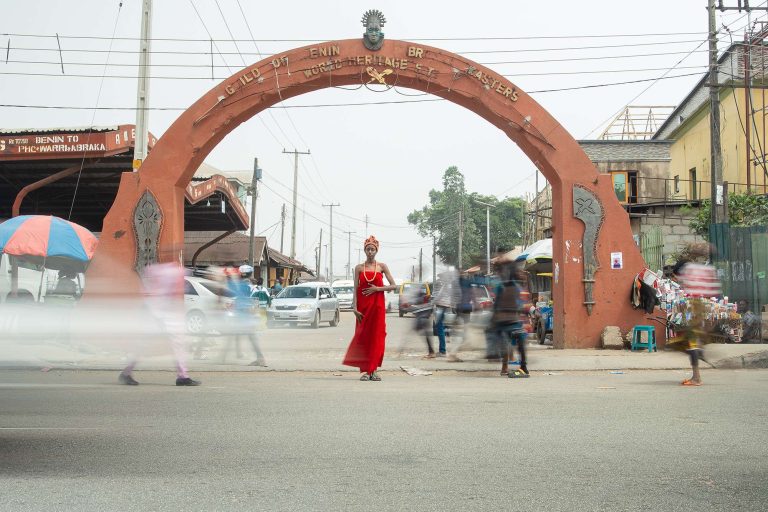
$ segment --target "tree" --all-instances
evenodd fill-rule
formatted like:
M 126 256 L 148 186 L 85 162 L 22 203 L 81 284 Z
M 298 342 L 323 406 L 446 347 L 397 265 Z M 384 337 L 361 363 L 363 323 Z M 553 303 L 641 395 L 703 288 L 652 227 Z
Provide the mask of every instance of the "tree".
M 443 173 L 443 190 L 432 189 L 429 193 L 429 204 L 408 214 L 408 222 L 416 226 L 418 232 L 425 237 L 435 237 L 437 256 L 445 263 L 456 266 L 458 265 L 459 212 L 462 212 L 463 226 L 462 269 L 485 258 L 486 236 L 486 207 L 475 201 L 479 201 L 495 206 L 491 210 L 491 237 L 492 253 L 498 247 L 510 248 L 519 242 L 522 222 L 522 212 L 525 202 L 520 198 L 506 198 L 500 200 L 494 196 L 487 196 L 474 193 L 467 193 L 463 174 L 453 165 Z
M 762 195 L 738 194 L 733 194 L 728 196 L 728 213 L 730 225 L 734 227 L 744 227 L 768 224 L 768 196 Z M 695 233 L 708 239 L 711 214 L 711 204 L 710 200 L 703 200 L 695 215 L 689 224 L 691 228 Z

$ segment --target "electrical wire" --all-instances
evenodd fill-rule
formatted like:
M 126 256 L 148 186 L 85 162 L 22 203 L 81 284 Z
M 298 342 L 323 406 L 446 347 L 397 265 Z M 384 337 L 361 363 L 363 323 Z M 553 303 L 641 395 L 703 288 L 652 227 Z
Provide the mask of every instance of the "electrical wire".
M 669 69 L 665 68 L 604 69 L 593 70 L 561 71 L 539 72 L 520 72 L 512 74 L 502 74 L 502 76 L 509 77 L 566 75 L 596 74 L 617 73 L 636 72 L 659 71 Z M 7 63 L 18 64 L 22 63 L 26 64 L 47 65 L 59 67 L 62 64 L 73 67 L 82 66 L 103 66 L 103 63 L 84 63 L 65 61 L 32 61 L 10 60 Z M 153 67 L 211 68 L 211 65 L 174 64 L 153 64 Z M 538 63 L 541 61 L 510 61 L 508 62 L 484 63 L 478 63 L 483 65 L 502 64 Z M 110 64 L 109 67 L 138 67 L 140 64 Z M 697 69 L 706 68 L 706 65 L 699 65 L 695 66 L 681 66 L 676 69 Z M 183 79 L 208 80 L 212 77 L 199 77 L 190 76 L 186 77 L 174 77 Z M 596 57 L 588 59 L 593 60 L 602 60 L 615 57 Z M 114 74 L 113 78 L 127 78 L 129 77 Z M 150 78 L 170 78 L 167 76 L 159 75 Z M 674 52 L 673 54 L 688 53 L 686 52 Z M 557 59 L 565 61 L 570 59 Z M 586 60 L 583 58 L 575 60 Z M 303 144 L 307 147 L 306 143 Z
M 477 62 L 484 65 L 557 62 L 570 61 L 582 61 L 602 59 L 637 58 L 684 54 L 684 51 L 639 53 L 613 55 L 605 55 L 590 57 L 544 58 L 538 58 L 534 60 L 498 61 Z M 174 56 L 182 55 L 210 57 L 211 53 L 209 48 L 204 51 L 171 51 L 151 50 L 152 55 L 163 55 Z M 58 48 L 29 48 L 9 46 L 8 51 L 12 50 L 24 52 L 47 52 L 59 54 Z M 466 55 L 472 53 L 520 53 L 537 51 L 532 49 L 519 49 L 515 50 L 503 50 L 468 52 L 450 52 L 459 55 Z M 275 55 L 272 53 L 254 53 L 246 52 L 239 54 L 232 52 L 222 52 L 217 49 L 215 53 L 223 59 L 223 55 L 234 55 L 264 57 L 269 57 Z M 159 64 L 152 64 L 161 67 L 189 67 L 212 68 L 211 64 Z M 98 54 L 106 52 L 102 50 L 81 50 L 65 48 L 60 51 L 64 54 L 71 53 Z M 127 51 L 115 50 L 113 54 L 126 54 L 135 55 L 141 52 L 131 50 Z M 12 61 L 7 62 L 28 63 L 49 63 L 45 61 L 21 60 Z M 138 64 L 126 63 L 116 64 L 112 66 L 138 66 Z M 91 65 L 87 62 L 71 62 L 77 65 Z M 226 65 L 213 65 L 214 68 L 226 67 L 232 69 Z
M 603 38 L 615 38 L 624 37 L 629 38 L 646 37 L 687 36 L 704 35 L 708 32 L 663 32 L 661 33 L 600 34 L 585 34 L 549 36 L 525 36 L 503 37 L 452 37 L 430 38 L 418 38 L 404 37 L 403 40 L 414 41 L 474 41 L 503 40 L 578 39 Z M 136 41 L 141 38 L 123 36 L 119 37 L 60 35 L 61 39 L 104 40 L 113 40 Z M 0 33 L 0 36 L 23 37 L 30 38 L 55 39 L 55 35 L 45 34 L 19 33 Z M 177 42 L 209 42 L 198 38 L 164 38 L 154 37 L 149 41 Z M 318 41 L 318 39 L 255 39 L 256 42 L 309 42 Z M 253 41 L 254 39 L 238 39 L 237 42 L 244 42 Z M 224 42 L 229 40 L 216 40 L 218 42 Z M 743 15 L 738 19 L 743 19 L 747 15 Z M 326 40 L 335 40 L 331 38 Z
M 78 171 L 70 208 L 68 213 L 67 220 L 71 220 L 72 215 L 76 201 L 82 174 L 86 157 L 86 152 L 84 149 L 83 153 Z M 99 82 L 99 86 L 94 107 L 92 111 L 92 116 L 90 126 L 94 126 L 95 117 L 103 88 L 104 82 L 104 78 Z M 113 37 L 116 32 L 123 3 L 122 0 L 118 2 L 118 9 L 116 14 L 115 21 L 113 28 Z M 87 134 L 85 145 L 87 147 L 91 137 L 92 132 L 90 129 Z M 106 76 L 106 65 L 109 60 L 109 54 L 108 52 L 103 71 L 103 76 Z M 110 49 L 112 44 L 110 41 Z
M 219 49 L 210 32 L 208 29 L 206 24 L 199 12 L 195 6 L 193 0 L 189 0 L 189 2 L 194 11 L 207 34 L 208 34 L 210 41 L 215 48 L 221 59 L 227 67 L 231 75 L 232 71 L 222 53 Z M 277 145 L 285 146 L 285 144 L 280 141 L 274 133 L 260 116 L 257 116 L 258 119 L 263 126 L 267 131 L 272 138 L 279 144 Z
M 590 89 L 631 84 L 696 76 L 701 73 L 687 73 L 677 75 L 617 82 L 603 83 L 569 87 L 526 91 L 529 95 L 555 92 Z M 368 102 L 360 102 L 321 104 L 285 105 L 285 108 L 315 108 L 384 105 L 449 101 L 442 98 L 426 98 L 413 100 L 399 100 Z M 9 108 L 29 108 L 62 110 L 66 109 L 77 110 L 90 109 L 90 107 L 64 106 L 17 104 L 0 104 L 0 107 Z M 187 107 L 148 107 L 147 110 L 166 110 L 185 111 Z M 99 107 L 98 110 L 136 110 L 136 107 Z M 60 75 L 47 75 L 51 77 Z M 0 71 L 0 75 L 5 74 Z
M 736 88 L 734 82 L 731 85 L 731 93 L 734 103 L 735 110 L 742 132 L 746 139 L 746 128 L 741 115 L 737 99 L 736 98 Z M 747 140 L 746 143 L 753 156 L 755 163 L 760 162 L 760 163 L 765 175 L 768 176 L 768 168 L 766 165 L 765 158 L 760 158 L 754 148 L 750 140 Z M 732 79 L 737 78 L 741 78 L 736 75 L 736 71 L 734 68 L 734 62 L 735 54 L 733 54 L 731 59 L 729 59 L 731 70 L 730 76 Z M 755 132 L 757 133 L 757 127 L 754 123 L 754 112 L 750 113 L 747 113 L 752 119 Z M 765 156 L 759 136 L 757 136 L 760 151 Z M 733 45 L 732 34 L 731 36 L 731 42 Z
M 708 41 L 706 39 L 701 42 L 686 55 L 656 79 L 650 82 L 651 83 L 627 102 L 617 111 L 613 113 L 610 117 L 599 124 L 588 133 L 585 138 L 589 138 L 590 135 L 620 114 L 625 108 L 640 97 L 662 79 L 666 79 L 668 74 L 702 46 L 702 45 Z

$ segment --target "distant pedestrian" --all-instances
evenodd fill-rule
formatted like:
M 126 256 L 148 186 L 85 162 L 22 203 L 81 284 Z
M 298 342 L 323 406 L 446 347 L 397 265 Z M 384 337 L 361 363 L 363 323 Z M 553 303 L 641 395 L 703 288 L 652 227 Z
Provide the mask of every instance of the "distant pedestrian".
M 283 279 L 282 277 L 278 277 L 272 289 L 273 295 L 274 296 L 276 296 L 282 291 L 283 287 Z
M 362 373 L 360 381 L 380 381 L 381 378 L 376 370 L 382 365 L 385 349 L 386 329 L 384 292 L 398 289 L 386 264 L 375 261 L 379 248 L 379 241 L 373 236 L 369 236 L 364 243 L 365 261 L 354 268 L 355 282 L 352 308 L 356 319 L 355 332 L 343 361 L 344 365 L 358 367 Z M 384 287 L 383 280 L 384 276 L 390 285 Z
M 761 330 L 761 320 L 751 309 L 748 302 L 742 299 L 743 300 L 738 301 L 738 311 L 742 316 L 742 324 L 743 328 L 742 339 L 741 338 L 742 343 L 762 343 Z

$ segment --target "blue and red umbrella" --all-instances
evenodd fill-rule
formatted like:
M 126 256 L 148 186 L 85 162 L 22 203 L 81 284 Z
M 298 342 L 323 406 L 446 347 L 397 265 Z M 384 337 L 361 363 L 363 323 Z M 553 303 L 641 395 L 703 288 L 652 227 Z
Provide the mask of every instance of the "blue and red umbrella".
M 98 239 L 87 229 L 79 225 L 54 216 L 34 215 L 25 215 L 12 218 L 0 224 L 0 252 L 35 262 L 51 269 L 84 269 L 92 257 L 98 244 Z

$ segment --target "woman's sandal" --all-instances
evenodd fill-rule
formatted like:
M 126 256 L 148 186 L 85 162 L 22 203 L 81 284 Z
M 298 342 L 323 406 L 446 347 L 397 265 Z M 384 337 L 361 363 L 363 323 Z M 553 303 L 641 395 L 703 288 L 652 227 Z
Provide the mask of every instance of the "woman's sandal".
M 702 384 L 702 382 L 695 382 L 690 379 L 686 379 L 680 383 L 683 386 L 701 386 Z
M 367 373 L 363 373 L 360 378 L 361 381 L 367 381 L 371 380 L 371 376 Z
M 373 372 L 372 374 L 371 372 L 370 379 L 372 381 L 380 381 L 382 380 L 380 376 L 379 376 L 377 372 Z

